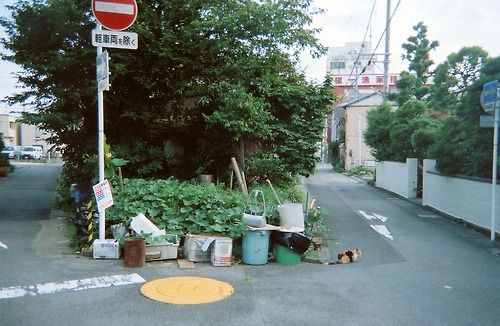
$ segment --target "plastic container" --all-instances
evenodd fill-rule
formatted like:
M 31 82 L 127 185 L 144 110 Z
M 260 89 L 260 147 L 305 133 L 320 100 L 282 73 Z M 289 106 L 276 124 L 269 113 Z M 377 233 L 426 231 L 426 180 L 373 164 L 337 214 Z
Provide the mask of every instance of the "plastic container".
M 130 228 L 138 234 L 144 233 L 145 234 L 150 234 L 154 237 L 165 235 L 165 230 L 161 230 L 152 223 L 144 214 L 140 213 L 132 219 L 130 226 Z
M 172 259 L 177 259 L 178 250 L 179 244 L 163 243 L 155 244 L 146 245 L 145 253 L 147 261 L 152 261 Z
M 269 243 L 270 235 L 271 231 L 264 230 L 252 231 L 248 230 L 243 233 L 242 248 L 242 262 L 249 265 L 263 265 L 267 263 L 268 259 Z
M 120 254 L 119 249 L 119 244 L 117 240 L 113 239 L 107 239 L 103 240 L 95 240 L 93 243 L 93 259 L 118 259 Z
M 295 265 L 300 263 L 301 261 L 301 255 L 294 251 L 284 246 L 277 244 L 276 243 L 274 247 L 274 251 L 276 262 L 276 263 L 284 265 Z
M 279 214 L 280 222 L 280 226 L 286 229 L 294 230 L 292 231 L 296 232 L 300 232 L 304 231 L 304 218 L 303 205 L 300 203 L 285 203 L 277 207 Z

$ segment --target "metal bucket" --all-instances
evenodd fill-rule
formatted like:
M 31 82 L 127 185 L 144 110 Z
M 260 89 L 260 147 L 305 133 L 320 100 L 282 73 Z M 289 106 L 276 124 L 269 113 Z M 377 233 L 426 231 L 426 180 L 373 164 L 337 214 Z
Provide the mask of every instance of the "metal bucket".
M 132 239 L 130 238 L 125 240 L 124 247 L 124 266 L 134 268 L 139 267 L 143 267 L 145 263 L 146 244 L 145 239 Z

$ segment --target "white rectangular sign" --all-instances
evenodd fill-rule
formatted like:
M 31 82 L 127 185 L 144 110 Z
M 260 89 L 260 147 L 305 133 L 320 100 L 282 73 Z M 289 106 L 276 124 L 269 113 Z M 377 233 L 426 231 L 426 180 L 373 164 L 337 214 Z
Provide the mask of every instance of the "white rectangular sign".
M 116 48 L 129 49 L 138 49 L 138 33 L 106 30 L 92 30 L 92 45 L 98 47 Z
M 95 196 L 99 211 L 102 211 L 109 207 L 113 205 L 114 203 L 110 186 L 108 182 L 108 180 L 104 180 L 104 181 L 93 186 L 93 188 Z
M 98 86 L 99 91 L 109 90 L 109 64 L 108 66 L 109 59 L 108 52 L 104 51 L 101 55 L 97 56 L 96 61 L 96 71 Z

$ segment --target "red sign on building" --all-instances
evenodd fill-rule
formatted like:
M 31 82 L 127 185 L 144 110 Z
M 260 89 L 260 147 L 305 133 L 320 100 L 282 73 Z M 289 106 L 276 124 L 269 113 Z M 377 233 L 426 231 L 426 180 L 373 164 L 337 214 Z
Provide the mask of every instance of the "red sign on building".
M 120 31 L 129 28 L 134 22 L 137 16 L 137 4 L 135 0 L 92 0 L 92 12 L 99 23 L 107 29 Z

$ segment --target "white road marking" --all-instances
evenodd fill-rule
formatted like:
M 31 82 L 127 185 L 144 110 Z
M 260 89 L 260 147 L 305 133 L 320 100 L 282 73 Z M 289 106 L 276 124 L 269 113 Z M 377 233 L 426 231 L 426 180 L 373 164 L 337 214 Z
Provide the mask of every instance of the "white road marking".
M 369 220 L 379 220 L 384 223 L 388 220 L 388 218 L 382 215 L 374 213 L 369 214 L 364 211 L 360 210 L 358 212 L 364 217 Z
M 388 219 L 387 217 L 377 214 L 373 213 L 371 214 L 374 216 L 382 222 L 385 223 Z
M 452 289 L 452 287 L 447 285 L 445 285 L 444 288 L 448 289 Z
M 369 220 L 375 220 L 376 218 L 375 216 L 368 214 L 365 212 L 361 210 L 357 211 L 364 217 Z
M 393 237 L 390 232 L 385 225 L 370 225 L 375 231 L 387 238 L 391 240 L 394 240 Z
M 0 288 L 0 299 L 8 299 L 26 296 L 31 296 L 64 292 L 85 290 L 90 289 L 110 287 L 140 283 L 144 283 L 146 281 L 139 274 L 134 273 L 132 274 L 128 274 L 91 278 L 86 279 L 47 283 L 27 286 L 21 286 L 4 288 Z
M 0 247 L 3 248 L 8 249 L 7 245 L 5 245 L 1 240 L 0 243 Z

